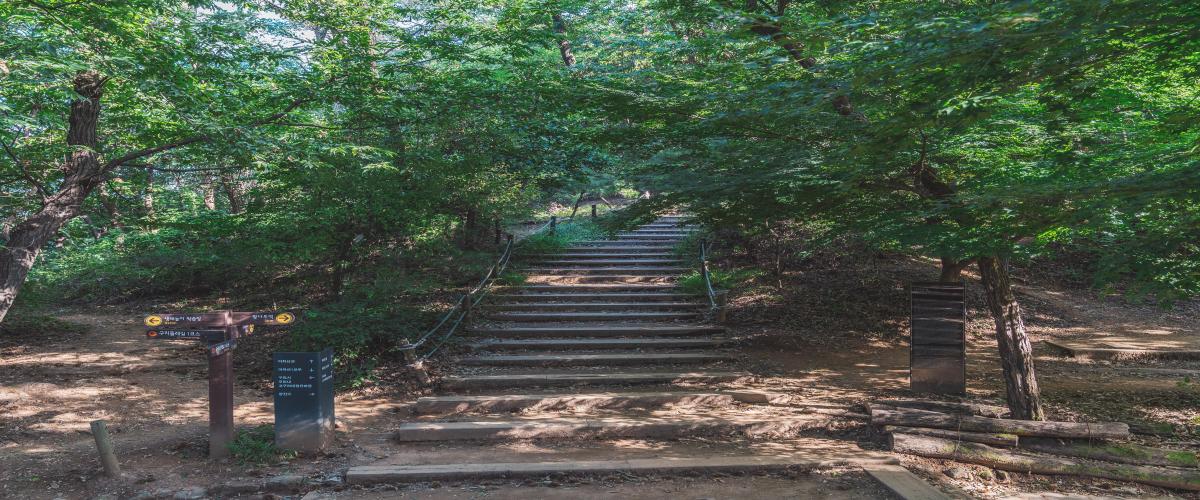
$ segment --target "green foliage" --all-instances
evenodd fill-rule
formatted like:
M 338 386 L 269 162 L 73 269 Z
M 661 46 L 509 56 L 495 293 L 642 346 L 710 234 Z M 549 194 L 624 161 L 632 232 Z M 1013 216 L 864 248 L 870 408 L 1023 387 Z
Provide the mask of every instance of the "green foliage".
M 266 424 L 254 427 L 238 429 L 233 440 L 228 445 L 232 457 L 241 465 L 263 465 L 273 463 L 280 459 L 290 459 L 297 456 L 296 452 L 288 450 L 281 450 L 275 447 L 274 440 L 274 425 Z
M 754 269 L 723 270 L 714 268 L 709 270 L 709 278 L 715 291 L 736 289 L 742 287 L 762 274 L 762 270 Z M 701 272 L 697 270 L 688 273 L 680 277 L 678 284 L 680 290 L 685 293 L 699 295 L 707 295 L 707 286 Z
M 527 254 L 548 253 L 556 253 L 578 241 L 606 239 L 611 236 L 612 230 L 607 228 L 600 222 L 594 221 L 588 217 L 578 217 L 574 220 L 561 221 L 557 224 L 553 232 L 548 228 L 526 238 L 520 242 L 518 252 Z

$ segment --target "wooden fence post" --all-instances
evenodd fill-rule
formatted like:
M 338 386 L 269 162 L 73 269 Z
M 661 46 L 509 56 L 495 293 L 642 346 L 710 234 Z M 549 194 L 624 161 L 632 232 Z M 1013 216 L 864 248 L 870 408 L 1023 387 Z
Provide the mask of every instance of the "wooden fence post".
M 404 349 L 402 352 L 407 366 L 417 378 L 418 382 L 422 385 L 429 385 L 431 380 L 427 372 L 424 370 L 423 365 L 417 358 L 413 349 Z
M 592 205 L 591 203 L 591 216 L 593 219 L 597 217 L 597 204 L 593 203 Z
M 91 431 L 94 437 L 102 466 L 106 476 L 113 478 L 120 476 L 120 467 L 114 452 L 113 445 L 104 420 L 95 420 L 90 423 Z
M 718 324 L 723 324 L 726 322 L 728 309 L 727 304 L 727 291 L 724 290 L 716 292 L 715 297 L 717 304 L 716 320 Z
M 552 215 L 550 221 L 549 231 L 550 235 L 554 235 L 556 232 L 557 220 L 557 216 Z

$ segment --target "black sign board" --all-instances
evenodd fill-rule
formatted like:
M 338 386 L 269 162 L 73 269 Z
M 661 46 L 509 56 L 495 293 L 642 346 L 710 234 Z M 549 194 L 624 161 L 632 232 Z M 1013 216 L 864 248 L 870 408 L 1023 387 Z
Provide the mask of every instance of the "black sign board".
M 222 329 L 218 330 L 173 330 L 156 329 L 156 330 L 146 330 L 146 337 L 153 339 L 180 340 L 202 340 L 211 343 L 226 341 L 226 330 Z
M 333 375 L 333 349 L 326 349 L 320 352 L 275 352 L 274 357 L 274 373 L 275 439 L 277 448 L 313 453 L 323 450 L 332 441 L 334 424 Z
M 964 394 L 966 390 L 966 353 L 964 287 L 961 283 L 936 283 L 913 283 L 911 293 L 911 322 L 910 383 L 913 391 L 943 394 Z

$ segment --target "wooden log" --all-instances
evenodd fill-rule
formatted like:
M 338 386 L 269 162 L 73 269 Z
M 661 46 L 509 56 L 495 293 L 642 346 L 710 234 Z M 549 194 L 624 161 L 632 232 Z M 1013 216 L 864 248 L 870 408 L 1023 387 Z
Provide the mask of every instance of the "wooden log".
M 95 440 L 99 456 L 104 472 L 107 477 L 114 478 L 120 476 L 120 469 L 118 461 L 114 451 L 113 445 L 104 420 L 95 420 L 90 423 L 90 427 Z
M 1072 475 L 1134 482 L 1170 488 L 1200 491 L 1200 472 L 1186 469 L 1159 468 L 1133 465 L 1085 462 L 1046 455 L 997 449 L 984 444 L 967 442 L 959 442 L 933 437 L 894 433 L 891 437 L 892 450 L 896 452 L 932 458 L 945 459 L 986 466 L 1006 471 L 1052 475 Z
M 878 404 L 892 407 L 917 409 L 944 413 L 979 416 L 994 418 L 1002 418 L 1008 414 L 1008 408 L 1000 406 L 973 403 L 904 399 L 877 400 Z
M 902 409 L 892 410 L 878 410 L 872 409 L 872 425 L 896 425 L 900 426 L 951 429 L 968 432 L 1002 433 L 1026 436 L 1090 439 L 1110 439 L 1121 440 L 1129 438 L 1129 430 L 1127 424 L 1116 422 L 1088 423 L 995 419 L 983 417 L 951 415 L 918 410 L 908 411 Z
M 922 428 L 887 425 L 883 427 L 884 432 L 927 436 L 936 437 L 958 441 L 967 441 L 999 446 L 1012 447 L 1018 446 L 1018 436 L 1012 434 L 994 433 L 963 432 L 949 429 Z
M 1200 457 L 1195 452 L 1160 449 L 1129 443 L 1098 443 L 1078 442 L 1049 439 L 1034 438 L 1024 440 L 1019 444 L 1019 449 L 1058 455 L 1137 465 L 1168 466 L 1192 468 L 1200 468 Z

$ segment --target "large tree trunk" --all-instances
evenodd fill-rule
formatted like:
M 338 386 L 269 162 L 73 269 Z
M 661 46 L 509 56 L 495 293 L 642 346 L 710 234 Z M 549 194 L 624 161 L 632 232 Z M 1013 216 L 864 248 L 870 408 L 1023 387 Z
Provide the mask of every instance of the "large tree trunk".
M 244 201 L 241 183 L 235 179 L 233 174 L 226 174 L 222 176 L 222 186 L 228 200 L 231 214 L 238 214 L 242 212 L 244 208 Z
M 939 279 L 940 282 L 951 283 L 957 283 L 961 281 L 961 274 L 973 261 L 967 260 L 960 261 L 956 259 L 945 257 L 941 257 L 941 269 Z
M 566 36 L 566 24 L 561 14 L 556 13 L 552 15 L 553 25 L 554 32 L 559 36 L 558 44 L 563 62 L 568 68 L 573 66 L 576 62 L 571 45 Z
M 995 322 L 995 328 L 1006 386 L 1007 402 L 1013 418 L 1033 420 L 1045 420 L 1033 363 L 1032 348 L 1024 325 L 1020 308 L 1011 286 L 1006 258 L 996 257 L 979 257 L 978 264 L 988 306 Z
M 72 102 L 67 133 L 67 145 L 76 146 L 65 161 L 63 167 L 65 175 L 58 191 L 45 200 L 41 209 L 30 217 L 14 226 L 0 254 L 0 321 L 4 320 L 42 248 L 65 223 L 79 214 L 81 205 L 86 198 L 102 181 L 104 169 L 95 150 L 97 144 L 96 131 L 100 113 L 100 99 L 106 78 L 92 71 L 78 73 L 73 82 L 75 91 L 81 97 Z
M 201 187 L 204 205 L 206 209 L 211 211 L 216 209 L 216 194 L 213 176 L 211 173 L 204 173 L 201 182 Z

